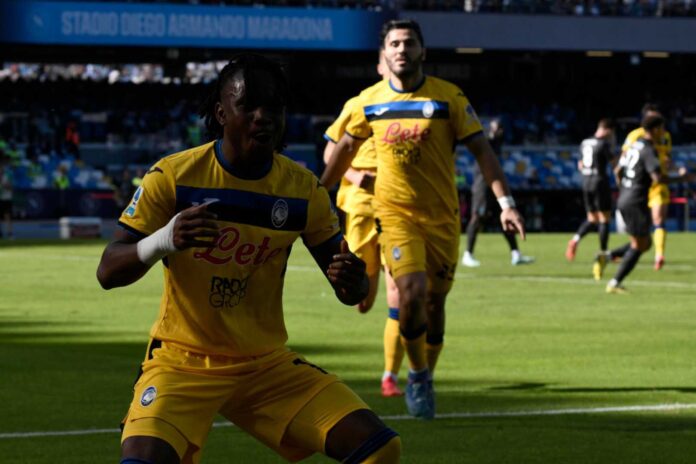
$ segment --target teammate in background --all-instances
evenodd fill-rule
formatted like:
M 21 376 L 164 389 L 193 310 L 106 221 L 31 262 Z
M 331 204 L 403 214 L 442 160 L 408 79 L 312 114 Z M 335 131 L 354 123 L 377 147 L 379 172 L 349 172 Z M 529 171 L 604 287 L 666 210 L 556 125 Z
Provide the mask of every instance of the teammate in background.
M 480 169 L 476 168 L 474 174 L 474 178 L 471 189 L 471 216 L 466 228 L 467 238 L 467 249 L 462 258 L 462 264 L 467 267 L 480 267 L 480 262 L 474 258 L 474 249 L 477 236 L 484 220 L 488 218 L 492 206 L 490 190 L 481 173 Z M 511 250 L 511 265 L 529 264 L 535 262 L 533 257 L 522 255 L 519 249 L 515 233 L 503 231 L 503 235 Z M 502 146 L 504 138 L 502 127 L 497 119 L 492 119 L 490 123 L 487 138 L 495 154 L 499 156 L 502 154 Z
M 524 232 L 524 225 L 511 196 L 501 167 L 485 136 L 472 106 L 459 88 L 451 83 L 423 74 L 424 44 L 419 24 L 410 20 L 390 20 L 383 27 L 380 41 L 390 73 L 390 78 L 365 89 L 360 96 L 345 133 L 338 143 L 322 177 L 322 182 L 328 187 L 335 185 L 345 173 L 361 144 L 371 136 L 377 153 L 378 175 L 375 181 L 375 219 L 383 255 L 399 290 L 399 328 L 410 364 L 405 399 L 410 414 L 427 420 L 435 416 L 435 404 L 432 377 L 444 341 L 446 296 L 451 288 L 458 259 L 460 225 L 453 150 L 456 142 L 463 142 L 475 157 L 502 207 L 501 220 L 504 230 Z
M 665 122 L 664 118 L 658 114 L 647 114 L 640 123 L 644 134 L 634 142 L 623 153 L 614 171 L 619 182 L 620 188 L 617 206 L 626 224 L 626 230 L 629 235 L 630 243 L 619 249 L 626 249 L 623 259 L 614 277 L 609 282 L 606 288 L 607 293 L 623 294 L 628 291 L 620 284 L 632 270 L 640 259 L 641 254 L 651 248 L 650 229 L 651 216 L 648 204 L 648 197 L 651 186 L 658 183 L 663 184 L 682 181 L 686 179 L 685 169 L 680 170 L 680 177 L 669 178 L 662 172 L 660 163 L 657 156 L 656 141 L 664 140 L 665 132 L 664 126 Z M 600 256 L 606 256 L 602 254 L 595 260 L 598 264 Z
M 345 237 L 351 250 L 366 263 L 366 270 L 370 283 L 370 291 L 367 298 L 357 306 L 361 314 L 369 311 L 374 303 L 379 285 L 379 276 L 382 263 L 374 217 L 373 201 L 374 191 L 374 183 L 377 172 L 377 163 L 373 140 L 368 140 L 359 149 L 349 168 L 341 180 L 340 187 L 337 194 L 337 206 L 345 212 Z M 385 326 L 383 339 L 385 367 L 381 382 L 381 392 L 384 397 L 402 396 L 403 393 L 398 386 L 398 376 L 404 355 L 404 350 L 399 333 L 398 290 L 389 272 L 385 268 L 385 277 L 387 292 L 388 315 Z M 328 163 L 336 143 L 344 133 L 358 98 L 352 98 L 346 102 L 339 116 L 327 130 L 324 136 L 327 142 L 324 152 L 324 162 Z M 379 75 L 386 79 L 388 70 L 381 50 L 377 70 Z
M 599 260 L 604 260 L 608 244 L 609 232 L 609 225 L 611 218 L 611 194 L 608 175 L 608 167 L 614 163 L 615 130 L 614 121 L 605 118 L 600 120 L 593 137 L 583 140 L 580 146 L 581 158 L 578 162 L 578 168 L 583 177 L 583 197 L 587 218 L 580 226 L 575 234 L 568 243 L 565 254 L 566 258 L 571 262 L 575 257 L 578 245 L 581 239 L 591 231 L 598 230 L 600 249 Z M 600 280 L 605 263 L 600 263 L 593 270 L 594 279 Z
M 668 208 L 670 201 L 670 192 L 667 184 L 662 182 L 651 185 L 648 197 L 648 205 L 651 210 L 652 222 L 654 230 L 655 253 L 654 270 L 661 270 L 665 263 L 664 257 L 666 242 L 665 222 L 667 218 Z M 665 130 L 661 138 L 653 141 L 660 165 L 661 173 L 666 176 L 672 168 L 671 156 L 672 146 L 671 134 Z M 629 133 L 622 147 L 622 153 L 626 152 L 636 140 L 643 136 L 645 132 L 642 126 Z M 641 110 L 642 117 L 658 115 L 662 116 L 656 104 L 646 103 Z
M 275 151 L 281 144 L 289 91 L 281 66 L 261 56 L 246 54 L 234 58 L 220 72 L 217 83 L 202 111 L 209 131 L 218 140 L 163 158 L 150 170 L 119 220 L 123 229 L 105 249 L 97 273 L 100 284 L 107 289 L 137 282 L 159 259 L 164 263 L 165 290 L 160 307 L 160 315 L 150 332 L 151 339 L 128 413 L 123 423 L 121 464 L 150 463 L 197 463 L 215 416 L 218 412 L 291 462 L 318 452 L 343 462 L 398 463 L 401 440 L 343 382 L 285 347 L 287 336 L 282 311 L 283 284 L 290 247 L 300 236 L 344 304 L 355 305 L 369 293 L 365 264 L 350 252 L 342 236 L 326 190 L 310 172 Z

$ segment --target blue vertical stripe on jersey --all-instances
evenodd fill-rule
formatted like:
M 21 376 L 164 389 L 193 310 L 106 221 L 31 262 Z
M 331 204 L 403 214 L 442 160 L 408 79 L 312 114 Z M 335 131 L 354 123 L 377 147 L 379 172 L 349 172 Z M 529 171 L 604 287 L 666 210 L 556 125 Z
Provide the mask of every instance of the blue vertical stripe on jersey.
M 218 200 L 208 205 L 208 210 L 218 215 L 219 220 L 255 226 L 273 230 L 296 231 L 303 231 L 306 227 L 308 212 L 309 201 L 305 199 L 279 197 L 248 191 L 229 189 L 204 188 L 185 186 L 176 186 L 176 211 L 179 212 L 192 206 L 213 200 Z

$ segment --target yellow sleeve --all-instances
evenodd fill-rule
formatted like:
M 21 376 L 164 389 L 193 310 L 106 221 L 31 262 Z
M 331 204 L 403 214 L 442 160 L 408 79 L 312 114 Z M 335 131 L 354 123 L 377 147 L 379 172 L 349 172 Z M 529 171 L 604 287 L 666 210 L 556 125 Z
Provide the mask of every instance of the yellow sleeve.
M 347 101 L 344 105 L 341 112 L 337 118 L 325 132 L 324 137 L 327 140 L 337 143 L 344 134 L 352 112 L 355 103 L 356 97 L 354 97 Z
M 143 236 L 150 235 L 168 223 L 175 213 L 176 206 L 175 177 L 174 173 L 165 158 L 155 164 L 146 174 L 141 184 L 136 191 L 130 203 L 120 216 L 119 224 L 134 235 Z
M 303 240 L 306 246 L 310 248 L 319 245 L 340 233 L 338 217 L 336 211 L 331 202 L 327 190 L 315 177 L 313 191 L 308 206 L 307 223 L 302 234 Z
M 358 97 L 354 102 L 349 122 L 345 130 L 350 136 L 360 139 L 368 139 L 372 134 L 372 129 L 365 115 L 364 108 L 365 104 L 363 99 Z
M 623 152 L 627 151 L 630 147 L 642 134 L 642 128 L 639 128 L 632 130 L 627 136 L 622 146 L 622 152 Z
M 463 140 L 475 134 L 483 131 L 483 128 L 473 107 L 467 98 L 461 90 L 457 89 L 457 93 L 450 99 L 450 117 L 457 142 Z
M 667 156 L 670 156 L 672 151 L 672 141 L 671 134 L 667 131 L 665 131 L 666 146 Z

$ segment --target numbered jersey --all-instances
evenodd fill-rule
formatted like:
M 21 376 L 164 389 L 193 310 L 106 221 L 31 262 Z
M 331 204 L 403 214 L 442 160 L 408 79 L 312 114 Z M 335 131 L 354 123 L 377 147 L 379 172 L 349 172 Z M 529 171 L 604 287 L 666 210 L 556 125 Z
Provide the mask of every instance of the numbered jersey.
M 269 172 L 260 179 L 251 180 L 238 177 L 222 155 L 221 140 L 163 158 L 151 168 L 120 219 L 120 225 L 138 237 L 150 235 L 168 223 L 175 214 L 196 204 L 212 201 L 208 209 L 216 214 L 220 235 L 210 247 L 189 249 L 171 254 L 164 261 L 164 287 L 159 316 L 150 333 L 152 337 L 168 342 L 174 342 L 196 352 L 229 356 L 258 356 L 282 347 L 287 339 L 282 310 L 283 283 L 290 247 L 300 236 L 307 247 L 314 247 L 328 240 L 340 238 L 337 218 L 331 207 L 328 194 L 313 174 L 282 155 L 275 154 Z
M 366 139 L 372 135 L 377 155 L 377 176 L 375 188 L 376 207 L 408 211 L 416 210 L 434 219 L 452 216 L 452 211 L 458 211 L 458 198 L 455 183 L 455 162 L 454 147 L 457 141 L 466 140 L 482 132 L 482 127 L 469 101 L 458 87 L 443 80 L 427 76 L 418 87 L 410 91 L 399 91 L 392 86 L 389 80 L 382 81 L 363 91 L 346 127 L 346 132 L 353 137 Z
M 580 146 L 581 160 L 581 172 L 583 176 L 585 186 L 590 187 L 601 182 L 606 182 L 608 179 L 607 169 L 612 157 L 611 144 L 603 139 L 593 137 L 583 140 Z
M 654 147 L 651 141 L 639 138 L 624 152 L 619 162 L 621 169 L 620 193 L 618 203 L 619 208 L 638 204 L 643 205 L 647 204 L 648 198 L 648 192 L 652 183 L 651 173 L 656 173 L 660 171 L 660 164 Z
M 660 166 L 663 174 L 667 174 L 668 172 L 671 161 L 672 144 L 671 135 L 668 131 L 665 131 L 663 138 L 660 140 L 653 142 L 654 149 L 660 162 Z M 645 130 L 641 127 L 639 127 L 630 132 L 627 136 L 622 147 L 622 151 L 626 151 L 634 142 L 645 135 Z

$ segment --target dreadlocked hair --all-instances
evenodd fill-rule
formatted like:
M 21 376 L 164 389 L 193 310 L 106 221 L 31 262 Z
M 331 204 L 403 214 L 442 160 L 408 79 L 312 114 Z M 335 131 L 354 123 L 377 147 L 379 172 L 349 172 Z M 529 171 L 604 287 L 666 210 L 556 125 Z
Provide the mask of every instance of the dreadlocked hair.
M 208 140 L 223 138 L 223 128 L 216 119 L 215 110 L 216 106 L 221 100 L 221 91 L 225 85 L 237 72 L 241 71 L 247 97 L 252 96 L 256 97 L 270 89 L 263 89 L 254 83 L 253 75 L 259 71 L 267 72 L 272 76 L 276 86 L 273 98 L 276 105 L 287 106 L 289 98 L 289 88 L 286 76 L 280 64 L 261 55 L 249 53 L 244 53 L 235 56 L 221 69 L 215 82 L 211 87 L 211 90 L 200 106 L 198 114 L 204 121 Z

